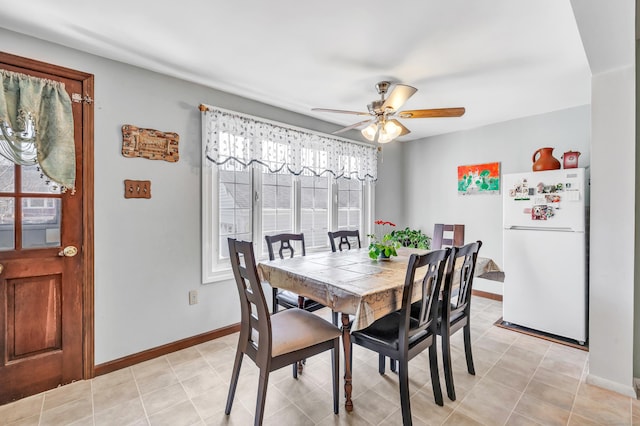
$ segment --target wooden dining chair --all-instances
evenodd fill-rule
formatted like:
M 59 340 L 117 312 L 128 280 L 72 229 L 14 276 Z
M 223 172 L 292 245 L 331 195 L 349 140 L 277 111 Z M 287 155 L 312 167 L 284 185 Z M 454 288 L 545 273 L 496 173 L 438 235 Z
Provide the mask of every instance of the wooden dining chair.
M 341 252 L 345 246 L 347 250 L 351 250 L 351 243 L 348 238 L 352 238 L 354 245 L 357 241 L 357 247 L 361 249 L 361 242 L 359 232 L 359 230 L 340 230 L 333 232 L 328 232 L 328 234 L 331 246 L 332 252 L 336 252 L 338 248 Z M 339 239 L 339 243 L 336 248 L 336 239 Z
M 403 425 L 412 425 L 409 392 L 408 361 L 428 348 L 432 386 L 436 404 L 443 406 L 443 400 L 438 371 L 436 342 L 438 310 L 438 301 L 447 262 L 451 248 L 436 250 L 423 255 L 412 254 L 409 260 L 403 291 L 401 309 L 379 319 L 365 329 L 351 332 L 352 342 L 379 353 L 379 373 L 384 374 L 384 361 L 386 356 L 399 363 L 399 385 Z M 418 303 L 420 308 L 419 313 L 415 318 L 411 316 L 411 303 L 416 276 L 422 277 L 419 281 L 422 297 Z
M 462 224 L 457 224 L 453 225 L 436 223 L 434 226 L 434 230 L 431 249 L 440 249 L 444 247 L 461 246 L 464 244 L 464 232 L 465 226 Z
M 268 251 L 269 260 L 275 260 L 276 249 L 280 259 L 285 259 L 285 252 L 293 259 L 295 252 L 292 242 L 297 241 L 300 245 L 301 255 L 305 257 L 306 253 L 304 234 L 283 233 L 275 235 L 266 235 L 265 239 Z M 287 308 L 297 307 L 312 312 L 325 307 L 325 306 L 311 299 L 296 294 L 287 290 L 281 290 L 272 286 L 272 312 L 277 314 L 279 306 Z
M 334 413 L 338 415 L 339 383 L 339 353 L 341 330 L 314 314 L 295 307 L 270 316 L 256 267 L 252 243 L 228 238 L 229 252 L 234 276 L 240 297 L 241 311 L 240 332 L 225 410 L 226 415 L 230 414 L 238 381 L 241 366 L 244 355 L 252 359 L 259 369 L 259 380 L 254 425 L 261 425 L 263 420 L 269 373 L 325 351 L 331 350 L 333 388 L 333 403 Z
M 307 297 L 302 296 L 288 290 L 280 290 L 272 285 L 272 311 L 275 315 L 279 310 L 279 306 L 287 308 L 299 308 L 311 312 L 318 311 L 326 306 Z M 287 252 L 292 259 L 296 253 L 292 243 L 297 240 L 300 244 L 301 250 L 301 255 L 305 257 L 306 253 L 304 234 L 284 233 L 270 236 L 265 236 L 269 259 L 275 260 L 276 247 L 280 259 L 285 259 L 285 252 Z M 299 372 L 302 372 L 303 364 L 293 364 L 293 377 L 297 378 Z M 332 311 L 332 320 L 334 325 L 338 326 L 338 314 Z
M 444 373 L 448 397 L 452 400 L 456 399 L 451 360 L 450 336 L 462 327 L 464 335 L 464 347 L 468 373 L 475 375 L 471 346 L 471 333 L 470 318 L 473 278 L 478 255 L 482 242 L 477 241 L 460 247 L 454 247 L 451 254 L 447 274 L 443 288 L 440 318 L 437 333 L 442 336 L 442 350 Z

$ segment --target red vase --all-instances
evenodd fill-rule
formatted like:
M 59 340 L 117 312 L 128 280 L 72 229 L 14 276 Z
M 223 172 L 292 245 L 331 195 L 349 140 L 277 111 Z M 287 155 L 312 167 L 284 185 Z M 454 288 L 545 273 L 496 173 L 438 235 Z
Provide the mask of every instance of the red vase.
M 541 148 L 534 152 L 532 159 L 533 163 L 532 171 L 536 171 L 551 170 L 560 169 L 561 167 L 560 161 L 553 157 L 552 153 L 554 148 L 548 147 L 544 147 L 546 148 Z M 538 157 L 536 160 L 536 155 Z

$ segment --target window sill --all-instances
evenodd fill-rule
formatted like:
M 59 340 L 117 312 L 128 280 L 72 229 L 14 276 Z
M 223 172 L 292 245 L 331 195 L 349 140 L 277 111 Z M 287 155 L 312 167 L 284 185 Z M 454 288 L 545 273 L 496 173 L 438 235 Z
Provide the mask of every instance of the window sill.
M 203 276 L 203 280 L 202 285 L 206 285 L 215 284 L 224 281 L 228 281 L 233 279 L 233 272 L 231 268 L 221 270 L 204 272 Z

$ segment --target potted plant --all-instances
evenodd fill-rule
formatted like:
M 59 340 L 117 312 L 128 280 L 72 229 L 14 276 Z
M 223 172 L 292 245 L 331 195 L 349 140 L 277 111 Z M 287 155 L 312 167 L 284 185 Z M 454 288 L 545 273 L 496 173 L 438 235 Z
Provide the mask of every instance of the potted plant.
M 387 221 L 378 220 L 374 222 L 376 226 L 376 234 L 367 234 L 370 238 L 369 251 L 369 257 L 375 260 L 387 260 L 391 258 L 391 256 L 397 256 L 396 248 L 400 247 L 400 243 L 391 237 L 392 233 L 385 233 L 383 232 L 386 226 L 395 227 L 395 224 Z
M 421 230 L 415 230 L 407 227 L 403 230 L 393 230 L 389 235 L 389 240 L 397 242 L 400 246 L 407 247 L 412 247 L 420 249 L 430 249 L 431 237 L 423 234 Z

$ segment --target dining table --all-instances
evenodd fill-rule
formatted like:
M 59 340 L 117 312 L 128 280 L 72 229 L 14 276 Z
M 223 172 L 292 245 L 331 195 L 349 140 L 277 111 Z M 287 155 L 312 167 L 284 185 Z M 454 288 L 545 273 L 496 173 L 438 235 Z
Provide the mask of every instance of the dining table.
M 353 410 L 352 394 L 351 353 L 350 333 L 367 327 L 380 318 L 401 308 L 405 277 L 410 256 L 414 253 L 423 254 L 428 250 L 401 248 L 397 250 L 398 256 L 383 260 L 371 259 L 367 248 L 362 248 L 335 252 L 324 251 L 291 258 L 259 261 L 258 270 L 262 280 L 267 282 L 273 287 L 291 291 L 319 302 L 341 314 L 342 335 L 345 365 L 344 385 L 345 393 L 345 407 L 348 412 Z M 473 276 L 501 282 L 504 281 L 504 272 L 492 259 L 478 256 Z M 414 286 L 413 300 L 420 298 L 421 286 Z

